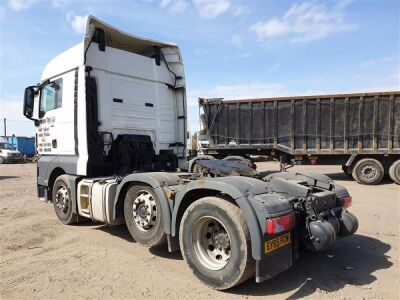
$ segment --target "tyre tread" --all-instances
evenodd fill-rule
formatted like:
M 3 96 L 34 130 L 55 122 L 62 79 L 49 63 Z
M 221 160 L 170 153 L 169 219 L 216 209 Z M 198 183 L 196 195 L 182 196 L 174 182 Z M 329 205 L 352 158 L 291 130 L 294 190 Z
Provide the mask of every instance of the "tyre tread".
M 182 247 L 183 243 L 183 225 L 188 217 L 190 212 L 196 209 L 196 205 L 213 203 L 211 204 L 218 205 L 222 209 L 232 215 L 238 224 L 234 224 L 238 226 L 242 229 L 245 238 L 247 242 L 247 256 L 244 262 L 245 265 L 242 273 L 240 278 L 235 282 L 226 283 L 226 285 L 218 287 L 213 288 L 219 290 L 224 290 L 238 285 L 244 282 L 254 275 L 255 266 L 255 262 L 252 257 L 251 250 L 250 232 L 243 211 L 229 200 L 217 197 L 205 197 L 196 201 L 190 205 L 184 214 L 182 218 L 179 233 L 179 238 L 181 247 Z M 187 257 L 186 259 L 185 253 L 182 248 L 181 249 L 182 255 L 185 261 L 187 262 Z M 195 270 L 188 264 L 189 268 L 194 272 Z
M 352 171 L 352 176 L 358 183 L 368 185 L 375 185 L 380 183 L 384 175 L 384 170 L 383 166 L 381 162 L 375 159 L 371 158 L 362 158 L 364 159 L 360 159 L 355 165 Z M 375 163 L 378 167 L 380 172 L 378 179 L 372 182 L 366 182 L 362 180 L 359 176 L 358 172 L 359 170 L 359 166 L 363 163 L 368 161 L 371 161 Z
M 392 163 L 392 164 L 389 169 L 389 175 L 392 180 L 397 184 L 400 184 L 400 178 L 397 177 L 395 172 L 396 170 L 396 168 L 400 168 L 400 159 L 399 159 Z

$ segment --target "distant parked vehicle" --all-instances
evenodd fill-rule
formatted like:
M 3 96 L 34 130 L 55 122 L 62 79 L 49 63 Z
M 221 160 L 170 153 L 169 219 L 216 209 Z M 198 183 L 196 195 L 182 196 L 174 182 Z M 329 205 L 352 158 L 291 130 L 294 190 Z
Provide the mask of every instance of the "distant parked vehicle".
M 5 142 L 0 142 L 0 164 L 1 164 L 9 162 L 14 163 L 23 162 L 23 155 L 10 144 L 11 143 Z
M 11 144 L 13 148 L 17 149 L 23 156 L 28 157 L 33 157 L 36 153 L 35 138 L 33 137 L 18 136 L 12 135 L 14 136 L 8 136 L 6 137 L 6 141 Z

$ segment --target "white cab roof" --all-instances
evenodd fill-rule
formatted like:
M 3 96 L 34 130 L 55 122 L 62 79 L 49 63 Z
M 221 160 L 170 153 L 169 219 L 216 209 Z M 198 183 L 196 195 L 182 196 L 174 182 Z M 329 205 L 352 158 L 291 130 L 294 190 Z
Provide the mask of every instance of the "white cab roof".
M 95 28 L 102 28 L 105 32 L 105 42 L 107 46 L 135 53 L 141 53 L 155 46 L 162 48 L 164 47 L 177 48 L 176 44 L 167 42 L 163 42 L 145 38 L 138 37 L 124 32 L 90 15 L 87 20 L 86 33 L 82 42 L 67 50 L 50 61 L 46 66 L 41 77 L 41 81 L 43 81 L 83 65 L 84 61 L 85 50 L 89 45 L 95 30 Z

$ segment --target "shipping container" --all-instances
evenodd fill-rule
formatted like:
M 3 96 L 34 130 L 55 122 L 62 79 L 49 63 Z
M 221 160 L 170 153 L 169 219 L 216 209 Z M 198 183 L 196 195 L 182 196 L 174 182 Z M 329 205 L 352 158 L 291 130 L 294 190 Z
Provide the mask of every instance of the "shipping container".
M 21 152 L 22 155 L 26 155 L 27 157 L 31 157 L 35 155 L 35 138 L 33 137 L 12 136 L 7 136 L 6 139 L 8 143 L 9 143 L 20 152 Z
M 236 100 L 208 99 L 200 98 L 199 103 L 202 113 L 200 117 L 202 121 L 202 126 L 209 139 L 209 147 L 206 152 L 221 157 L 232 155 L 263 155 L 272 156 L 280 160 L 282 164 L 341 164 L 344 171 L 357 177 L 357 171 L 365 172 L 356 178 L 359 182 L 374 184 L 381 180 L 384 174 L 379 173 L 389 173 L 390 166 L 400 158 L 400 91 L 390 92 L 304 96 Z M 364 159 L 369 159 L 365 165 L 356 168 L 357 163 Z

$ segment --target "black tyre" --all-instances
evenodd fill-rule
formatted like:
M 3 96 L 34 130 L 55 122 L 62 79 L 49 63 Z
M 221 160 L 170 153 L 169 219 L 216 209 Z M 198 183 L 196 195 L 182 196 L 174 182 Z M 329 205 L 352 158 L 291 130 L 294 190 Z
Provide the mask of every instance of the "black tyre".
M 73 194 L 72 196 L 68 175 L 62 175 L 57 177 L 54 183 L 52 193 L 52 199 L 55 211 L 57 216 L 61 222 L 67 225 L 73 224 L 78 222 L 78 215 L 72 212 L 72 208 Z
M 125 221 L 128 229 L 133 238 L 138 242 L 148 247 L 150 247 L 162 244 L 166 242 L 166 235 L 163 226 L 163 218 L 161 208 L 160 201 L 152 188 L 148 186 L 131 186 L 125 197 L 124 208 Z
M 354 179 L 358 182 L 362 184 L 371 185 L 375 185 L 381 182 L 384 175 L 384 169 L 382 164 L 378 160 L 370 158 L 366 158 L 358 161 L 353 169 L 352 175 Z
M 399 159 L 392 164 L 389 169 L 389 175 L 390 177 L 396 184 L 400 184 L 400 159 Z
M 254 275 L 255 265 L 251 255 L 250 234 L 243 212 L 235 205 L 223 199 L 216 197 L 205 197 L 191 204 L 185 212 L 181 221 L 179 236 L 182 255 L 196 277 L 205 284 L 210 287 L 219 290 L 223 290 L 231 288 L 245 281 Z
M 4 164 L 5 163 L 5 159 L 2 157 L 0 157 L 0 164 Z

